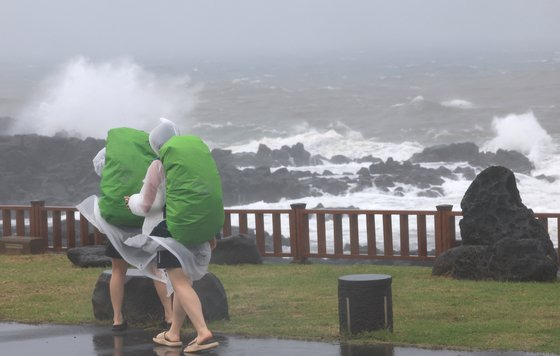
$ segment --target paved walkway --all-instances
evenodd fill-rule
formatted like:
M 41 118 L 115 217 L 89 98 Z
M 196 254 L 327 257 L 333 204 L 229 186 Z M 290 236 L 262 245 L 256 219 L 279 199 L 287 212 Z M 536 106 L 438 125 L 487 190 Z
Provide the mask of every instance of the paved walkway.
M 152 334 L 140 329 L 133 328 L 121 333 L 112 333 L 109 326 L 79 325 L 33 325 L 14 323 L 0 323 L 0 355 L 29 356 L 33 355 L 60 356 L 154 356 L 177 356 L 184 355 L 180 348 L 157 346 L 152 342 Z M 353 346 L 345 344 L 273 339 L 246 338 L 237 336 L 217 335 L 220 346 L 215 350 L 204 355 L 248 356 L 290 356 L 294 355 L 349 356 L 485 356 L 523 356 L 552 355 L 518 352 L 500 352 L 496 351 L 470 352 L 443 350 L 431 350 L 384 345 L 372 346 Z

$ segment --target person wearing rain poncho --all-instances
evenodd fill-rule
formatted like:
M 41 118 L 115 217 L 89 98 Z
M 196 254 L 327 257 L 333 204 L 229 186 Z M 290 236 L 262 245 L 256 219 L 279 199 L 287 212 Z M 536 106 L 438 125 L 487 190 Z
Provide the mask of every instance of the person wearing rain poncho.
M 198 335 L 185 348 L 184 352 L 195 352 L 210 349 L 218 346 L 218 342 L 212 342 L 212 334 L 205 322 L 200 299 L 192 287 L 192 282 L 201 278 L 206 274 L 212 251 L 216 244 L 215 235 L 220 231 L 224 221 L 221 181 L 216 165 L 208 148 L 201 139 L 195 136 L 179 136 L 176 126 L 169 120 L 161 119 L 161 123 L 150 132 L 149 139 L 151 148 L 159 155 L 159 159 L 152 162 L 147 170 L 143 185 L 139 193 L 125 198 L 129 207 L 134 214 L 144 216 L 154 209 L 154 205 L 165 205 L 165 218 L 156 225 L 156 221 L 151 221 L 155 227 L 149 236 L 136 236 L 126 242 L 140 246 L 149 246 L 154 243 L 159 245 L 157 256 L 157 267 L 165 269 L 174 293 L 173 304 L 173 317 L 171 327 L 153 338 L 156 344 L 181 347 L 180 333 L 186 313 Z
M 109 130 L 105 147 L 96 155 L 93 161 L 95 172 L 101 177 L 100 188 L 100 197 L 90 196 L 77 206 L 78 210 L 100 231 L 106 235 L 108 240 L 106 255 L 111 258 L 112 266 L 112 273 L 110 283 L 110 296 L 114 314 L 112 331 L 121 331 L 127 329 L 127 324 L 122 312 L 125 277 L 129 263 L 154 279 L 156 290 L 164 308 L 164 319 L 161 326 L 167 328 L 170 323 L 172 315 L 172 307 L 171 298 L 167 295 L 166 280 L 165 275 L 155 267 L 155 263 L 150 264 L 150 260 L 155 256 L 155 250 L 148 251 L 126 245 L 124 241 L 129 237 L 139 234 L 145 219 L 132 214 L 127 208 L 122 197 L 133 193 L 141 187 L 145 171 L 155 157 L 150 147 L 147 133 L 130 128 L 117 128 Z M 157 215 L 161 215 L 161 207 L 154 206 L 154 213 L 148 214 L 150 220 L 157 219 Z

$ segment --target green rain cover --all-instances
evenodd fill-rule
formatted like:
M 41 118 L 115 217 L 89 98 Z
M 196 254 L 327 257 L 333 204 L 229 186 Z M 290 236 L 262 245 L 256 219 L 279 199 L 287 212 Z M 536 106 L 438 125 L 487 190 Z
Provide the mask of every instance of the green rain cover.
M 165 170 L 166 180 L 166 212 L 167 226 L 173 238 L 185 245 L 196 245 L 211 240 L 221 228 L 224 222 L 224 211 L 222 199 L 222 189 L 220 176 L 216 165 L 206 144 L 199 138 L 195 136 L 174 136 L 160 148 L 160 157 Z
M 99 206 L 102 217 L 110 224 L 133 227 L 142 227 L 144 218 L 131 213 L 124 203 L 124 196 L 129 196 L 140 191 L 147 170 L 152 161 L 156 158 L 154 153 L 149 144 L 149 136 L 146 132 L 130 128 L 117 128 L 109 130 L 106 142 L 106 151 L 105 164 L 102 174 L 100 185 L 101 197 L 99 201 Z

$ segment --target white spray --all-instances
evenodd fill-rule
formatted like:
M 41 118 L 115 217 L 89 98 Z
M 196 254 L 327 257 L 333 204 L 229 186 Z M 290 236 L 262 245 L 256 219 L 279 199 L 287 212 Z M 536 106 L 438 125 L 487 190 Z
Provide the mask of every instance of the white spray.
M 495 137 L 484 145 L 483 150 L 488 151 L 495 151 L 500 148 L 507 150 L 514 150 L 524 154 L 538 166 L 541 161 L 545 159 L 554 150 L 552 137 L 546 132 L 539 123 L 532 111 L 522 114 L 510 114 L 505 117 L 494 117 L 492 124 L 492 128 L 496 135 Z
M 147 130 L 151 129 L 159 117 L 166 117 L 176 121 L 180 126 L 196 103 L 197 93 L 200 87 L 190 85 L 188 76 L 175 76 L 157 75 L 143 68 L 131 60 L 123 59 L 108 62 L 96 63 L 79 56 L 62 66 L 59 71 L 43 82 L 31 101 L 19 115 L 12 133 L 36 133 L 49 136 L 62 131 L 74 136 L 104 138 L 109 128 L 124 126 Z

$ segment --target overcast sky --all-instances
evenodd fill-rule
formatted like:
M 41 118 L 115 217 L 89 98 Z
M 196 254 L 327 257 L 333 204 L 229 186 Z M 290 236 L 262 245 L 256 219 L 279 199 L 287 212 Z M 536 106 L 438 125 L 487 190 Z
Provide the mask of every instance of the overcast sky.
M 333 0 L 46 0 L 0 0 L 0 60 L 62 60 L 78 55 L 96 58 L 111 58 L 124 55 L 139 58 L 175 58 L 217 56 L 299 54 L 330 51 L 432 50 L 449 51 L 499 49 L 541 49 L 560 50 L 560 1 L 551 0 Z

